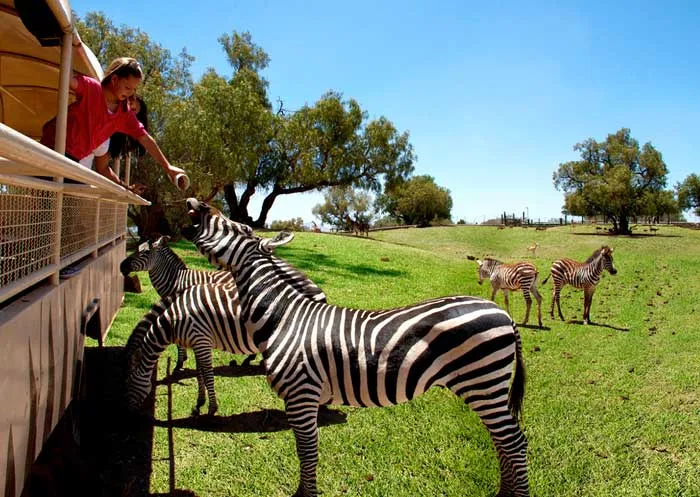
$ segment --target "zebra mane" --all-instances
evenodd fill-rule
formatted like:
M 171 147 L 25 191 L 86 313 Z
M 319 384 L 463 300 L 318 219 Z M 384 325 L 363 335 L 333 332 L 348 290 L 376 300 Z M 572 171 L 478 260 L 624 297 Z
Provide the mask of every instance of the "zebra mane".
M 606 245 L 605 245 L 593 251 L 592 255 L 587 258 L 585 262 L 589 263 L 593 261 L 600 256 L 602 252 L 606 250 L 610 251 L 610 247 Z

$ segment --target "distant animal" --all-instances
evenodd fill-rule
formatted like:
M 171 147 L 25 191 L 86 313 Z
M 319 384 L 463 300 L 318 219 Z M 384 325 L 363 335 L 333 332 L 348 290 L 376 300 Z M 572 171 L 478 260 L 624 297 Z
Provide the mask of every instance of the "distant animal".
M 538 243 L 536 242 L 526 248 L 530 252 L 532 252 L 532 255 L 535 256 L 536 254 L 536 250 L 538 246 Z
M 605 269 L 613 276 L 617 273 L 613 260 L 613 249 L 608 246 L 603 246 L 599 249 L 595 250 L 591 256 L 583 263 L 567 258 L 557 260 L 552 263 L 550 275 L 541 283 L 545 284 L 551 275 L 554 284 L 552 301 L 549 315 L 554 318 L 554 306 L 556 302 L 560 320 L 564 320 L 560 305 L 560 295 L 562 287 L 569 283 L 575 288 L 584 290 L 584 302 L 583 323 L 587 325 L 590 321 L 590 312 L 593 294 Z
M 545 226 L 536 226 L 536 231 L 544 231 L 548 228 Z
M 534 295 L 537 302 L 538 325 L 542 328 L 541 307 L 542 298 L 537 289 L 538 269 L 530 262 L 519 262 L 512 264 L 505 264 L 495 258 L 486 258 L 482 261 L 477 259 L 478 266 L 479 284 L 482 284 L 485 279 L 489 279 L 492 286 L 491 300 L 495 301 L 496 294 L 499 289 L 503 291 L 506 310 L 510 315 L 509 307 L 508 292 L 522 290 L 526 304 L 526 312 L 523 324 L 528 323 L 532 301 L 529 293 Z
M 233 283 L 233 277 L 230 271 L 226 270 L 216 271 L 198 270 L 190 269 L 168 245 L 170 237 L 166 236 L 160 236 L 154 241 L 150 240 L 141 246 L 138 251 L 123 260 L 120 265 L 120 271 L 126 278 L 131 272 L 148 271 L 151 282 L 158 295 L 162 298 L 173 295 L 195 284 L 208 283 Z M 177 349 L 177 361 L 173 372 L 180 371 L 187 359 L 187 350 L 178 344 Z
M 321 231 L 321 230 L 316 223 L 312 221 L 312 231 L 315 233 L 320 233 Z

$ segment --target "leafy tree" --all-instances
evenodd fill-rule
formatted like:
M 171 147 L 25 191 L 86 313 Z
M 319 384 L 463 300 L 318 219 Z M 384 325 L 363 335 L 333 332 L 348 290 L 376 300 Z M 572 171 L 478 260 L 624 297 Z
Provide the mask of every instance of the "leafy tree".
M 312 211 L 313 215 L 319 218 L 321 222 L 334 226 L 339 229 L 349 229 L 349 218 L 356 222 L 369 222 L 370 218 L 369 212 L 371 205 L 371 198 L 369 194 L 365 192 L 359 192 L 348 186 L 341 187 L 332 187 L 328 189 L 324 195 L 324 202 L 313 207 Z
M 565 192 L 565 210 L 574 215 L 605 215 L 613 224 L 613 232 L 620 234 L 630 234 L 629 221 L 631 216 L 645 214 L 646 204 L 652 198 L 661 199 L 660 195 L 666 185 L 667 167 L 660 153 L 648 142 L 640 149 L 638 142 L 631 137 L 629 129 L 623 128 L 616 133 L 608 135 L 604 142 L 598 142 L 591 138 L 575 145 L 574 150 L 581 153 L 581 160 L 562 163 L 553 175 L 554 184 L 557 189 Z
M 653 191 L 645 192 L 641 203 L 642 205 L 641 210 L 638 214 L 645 216 L 654 222 L 660 222 L 664 216 L 675 216 L 680 213 L 679 205 L 674 196 L 673 192 L 669 190 L 662 190 L 660 191 Z
M 219 40 L 234 70 L 233 77 L 228 80 L 212 71 L 193 87 L 192 97 L 175 108 L 167 129 L 182 164 L 193 171 L 193 180 L 205 198 L 223 190 L 232 218 L 258 227 L 264 225 L 270 209 L 279 196 L 323 189 L 333 186 L 352 186 L 380 192 L 382 184 L 405 178 L 412 172 L 413 150 L 408 140 L 408 133 L 399 133 L 391 122 L 384 117 L 368 122 L 366 114 L 355 100 L 344 101 L 340 93 L 330 92 L 322 96 L 313 106 L 307 105 L 290 114 L 280 107 L 276 113 L 267 98 L 267 82 L 258 74 L 270 62 L 267 54 L 253 42 L 249 33 L 235 33 L 231 36 L 224 35 Z M 265 195 L 259 216 L 254 220 L 248 211 L 250 200 L 257 192 Z
M 413 176 L 410 180 L 395 183 L 387 188 L 385 194 L 378 199 L 378 206 L 390 215 L 400 219 L 406 224 L 417 224 L 421 226 L 428 226 L 432 220 L 450 219 L 451 215 L 452 201 L 449 190 L 436 184 L 433 177 L 427 175 Z
M 690 174 L 683 182 L 676 185 L 676 189 L 678 197 L 678 202 L 681 209 L 686 210 L 692 209 L 695 215 L 700 216 L 700 177 L 696 174 Z
M 270 226 L 270 229 L 276 231 L 304 231 L 304 222 L 301 217 L 297 217 L 289 220 L 273 220 Z

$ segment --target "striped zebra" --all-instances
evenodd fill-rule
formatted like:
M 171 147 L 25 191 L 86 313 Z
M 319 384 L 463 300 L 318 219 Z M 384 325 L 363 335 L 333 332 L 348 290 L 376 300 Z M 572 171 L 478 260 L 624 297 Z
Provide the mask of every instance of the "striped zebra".
M 229 270 L 211 271 L 190 269 L 168 245 L 170 237 L 162 236 L 156 240 L 147 242 L 136 252 L 122 261 L 120 265 L 120 271 L 125 276 L 133 272 L 148 271 L 151 282 L 161 299 L 174 294 L 192 285 L 202 283 L 233 283 L 233 278 Z M 177 372 L 183 367 L 187 357 L 186 348 L 177 345 L 177 361 L 173 372 Z
M 318 459 L 318 410 L 320 404 L 338 404 L 356 406 L 387 406 L 405 402 L 436 386 L 449 388 L 476 412 L 489 432 L 499 458 L 501 478 L 499 496 L 529 496 L 526 460 L 526 440 L 518 423 L 525 387 L 525 377 L 520 338 L 512 318 L 493 303 L 480 298 L 461 296 L 439 298 L 405 307 L 380 311 L 353 310 L 305 299 L 275 273 L 269 254 L 274 247 L 292 239 L 272 241 L 255 237 L 249 227 L 229 220 L 216 210 L 192 198 L 186 202 L 194 224 L 182 230 L 211 261 L 234 270 L 246 331 L 262 354 L 269 384 L 284 402 L 288 421 L 294 433 L 300 465 L 300 478 L 295 497 L 313 497 L 317 495 L 316 474 Z
M 604 270 L 608 271 L 611 275 L 615 275 L 617 271 L 613 262 L 613 249 L 608 246 L 603 246 L 599 249 L 595 250 L 591 256 L 583 263 L 567 258 L 557 260 L 552 263 L 550 275 L 542 281 L 544 285 L 551 275 L 553 282 L 553 296 L 549 315 L 554 318 L 554 306 L 556 302 L 560 320 L 564 320 L 560 305 L 560 295 L 562 287 L 569 283 L 575 288 L 584 290 L 584 301 L 583 324 L 590 324 L 590 311 L 593 295 Z
M 192 414 L 198 414 L 208 395 L 209 402 L 208 414 L 212 415 L 219 409 L 215 392 L 211 348 L 237 354 L 255 355 L 258 350 L 245 332 L 238 297 L 238 291 L 234 280 L 223 283 L 207 283 L 190 286 L 163 299 L 154 305 L 135 327 L 127 342 L 125 353 L 130 365 L 127 381 L 127 400 L 132 409 L 137 407 L 151 390 L 151 373 L 159 356 L 169 344 L 174 343 L 180 348 L 192 348 L 195 356 L 198 385 L 198 399 Z M 322 290 L 302 273 L 285 261 L 272 257 L 276 274 L 284 281 L 297 289 L 300 295 L 313 302 L 327 302 Z
M 532 301 L 530 293 L 534 295 L 537 302 L 538 325 L 542 328 L 541 307 L 542 298 L 537 289 L 538 270 L 535 265 L 528 262 L 519 262 L 512 264 L 505 264 L 493 258 L 485 258 L 484 261 L 477 260 L 478 266 L 479 282 L 480 286 L 485 279 L 489 279 L 492 287 L 491 301 L 495 301 L 496 294 L 499 289 L 503 290 L 506 310 L 510 315 L 509 307 L 508 292 L 522 290 L 526 304 L 526 313 L 522 325 L 528 324 Z

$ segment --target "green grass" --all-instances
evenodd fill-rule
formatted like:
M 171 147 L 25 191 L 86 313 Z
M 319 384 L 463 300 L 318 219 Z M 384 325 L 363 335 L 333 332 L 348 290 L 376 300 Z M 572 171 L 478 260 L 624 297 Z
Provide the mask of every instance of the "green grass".
M 300 233 L 291 244 L 277 251 L 321 286 L 332 303 L 361 308 L 385 308 L 448 294 L 490 295 L 490 287 L 477 285 L 476 264 L 465 256 L 495 256 L 506 261 L 531 260 L 545 277 L 553 260 L 563 256 L 582 260 L 604 243 L 613 247 L 618 275 L 605 274 L 594 297 L 591 318 L 597 325 L 566 323 L 549 318 L 551 282 L 541 288 L 545 329 L 521 328 L 528 377 L 523 424 L 529 443 L 528 457 L 532 496 L 700 496 L 700 344 L 697 321 L 700 310 L 700 232 L 663 226 L 655 236 L 608 237 L 593 228 L 567 227 L 537 231 L 523 228 L 453 227 L 374 232 L 371 240 L 325 234 Z M 434 390 L 406 405 L 380 409 L 332 408 L 339 414 L 320 428 L 319 488 L 325 496 L 492 496 L 498 483 L 497 459 L 488 436 L 477 417 L 447 390 Z M 220 431 L 180 427 L 174 428 L 175 486 L 202 496 L 288 496 L 296 489 L 298 465 L 291 431 L 276 429 L 284 405 L 268 388 L 263 376 L 221 376 L 215 378 L 221 416 L 232 417 Z M 128 294 L 109 336 L 109 345 L 122 345 L 138 320 L 158 296 L 146 283 L 147 291 L 140 295 Z M 166 493 L 169 486 L 167 429 L 158 425 L 154 434 L 151 492 Z M 196 398 L 196 380 L 191 378 L 173 386 L 173 419 L 187 418 Z M 562 294 L 562 311 L 569 321 L 582 319 L 583 293 L 567 287 Z M 205 261 L 184 241 L 175 248 L 191 267 L 208 267 Z M 156 419 L 166 420 L 166 386 L 157 387 Z M 520 323 L 525 312 L 521 293 L 510 297 L 513 318 Z M 228 364 L 232 356 L 215 353 L 215 366 Z M 538 241 L 536 258 L 527 253 L 526 246 Z M 166 362 L 161 360 L 159 378 L 164 376 Z M 241 421 L 253 416 L 253 429 Z M 260 412 L 270 408 L 267 420 Z M 175 358 L 174 348 L 166 353 Z

